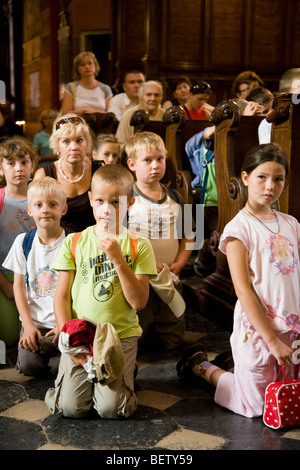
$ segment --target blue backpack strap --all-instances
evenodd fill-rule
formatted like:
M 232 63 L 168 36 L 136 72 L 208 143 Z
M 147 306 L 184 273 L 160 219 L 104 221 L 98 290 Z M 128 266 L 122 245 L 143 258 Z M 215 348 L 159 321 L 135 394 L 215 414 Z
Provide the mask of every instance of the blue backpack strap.
M 23 240 L 23 244 L 22 245 L 23 249 L 26 259 L 27 260 L 29 252 L 30 252 L 32 246 L 33 240 L 35 236 L 37 230 L 36 227 L 25 234 L 25 236 Z M 73 233 L 70 230 L 66 229 L 65 230 L 66 237 L 69 233 Z
M 32 230 L 31 230 L 25 234 L 25 235 L 22 246 L 26 260 L 27 260 L 29 252 L 30 252 L 32 246 L 33 240 L 35 236 L 37 228 L 36 230 L 36 228 Z
M 208 178 L 208 170 L 206 166 L 202 187 L 201 190 L 200 202 L 198 203 L 203 204 L 204 204 L 206 189 Z
M 205 158 L 206 164 L 210 162 L 211 162 L 214 157 L 214 150 L 210 149 L 209 149 L 206 154 Z
M 26 260 L 28 259 L 28 255 L 30 251 L 32 246 L 33 240 L 35 236 L 37 229 L 35 228 L 26 233 L 22 244 L 23 249 Z M 28 274 L 27 272 L 25 282 L 26 280 L 26 285 L 28 282 Z
M 206 189 L 208 178 L 208 171 L 207 164 L 211 162 L 214 157 L 214 151 L 212 150 L 208 150 L 204 161 L 202 162 L 202 166 L 205 167 L 205 171 L 203 179 L 202 187 L 201 189 L 200 204 L 204 204 Z
M 173 198 L 179 205 L 180 201 L 179 203 L 179 197 L 177 192 L 174 188 L 168 187 L 167 186 L 167 190 L 172 194 L 170 195 L 174 197 Z

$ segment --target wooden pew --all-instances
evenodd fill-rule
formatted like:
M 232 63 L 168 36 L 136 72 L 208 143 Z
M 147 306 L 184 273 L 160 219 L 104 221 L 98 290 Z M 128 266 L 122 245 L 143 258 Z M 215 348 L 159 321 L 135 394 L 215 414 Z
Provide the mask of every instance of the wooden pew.
M 199 292 L 204 299 L 204 310 L 215 316 L 215 320 L 230 328 L 232 324 L 232 314 L 236 300 L 236 298 L 231 279 L 226 256 L 218 250 L 220 236 L 225 226 L 238 212 L 244 205 L 246 201 L 246 194 L 240 178 L 241 167 L 246 153 L 253 147 L 258 144 L 258 126 L 263 118 L 259 116 L 241 116 L 238 107 L 231 100 L 223 104 L 213 116 L 213 122 L 216 126 L 214 147 L 215 151 L 215 167 L 219 206 L 218 213 L 218 229 L 213 233 L 210 241 L 212 251 L 216 258 L 216 271 L 205 278 Z
M 165 141 L 166 127 L 162 121 L 156 121 L 150 120 L 149 115 L 146 111 L 142 110 L 138 110 L 133 113 L 130 121 L 130 125 L 134 127 L 134 133 L 146 131 L 153 132 L 157 134 Z
M 288 184 L 279 200 L 279 210 L 294 216 L 300 222 L 300 186 L 299 182 L 300 166 L 300 102 L 298 105 L 298 95 L 285 94 L 279 96 L 274 100 L 273 105 L 274 111 L 267 116 L 267 121 L 272 123 L 271 141 L 279 144 L 284 151 L 288 159 L 289 169 Z
M 237 107 L 233 102 L 229 101 L 220 109 L 220 114 L 215 116 L 214 124 L 216 125 L 214 148 L 215 150 L 215 166 L 219 205 L 218 229 L 217 227 L 218 237 L 223 231 L 225 226 L 238 212 L 244 205 L 246 201 L 246 197 L 240 176 L 242 164 L 247 153 L 250 149 L 259 144 L 258 137 L 258 127 L 263 117 L 261 116 L 241 116 Z
M 196 134 L 212 124 L 205 120 L 186 120 L 185 118 L 184 111 L 179 107 L 175 106 L 175 107 L 170 108 L 163 118 L 164 122 L 168 125 L 166 139 L 166 143 L 168 147 L 168 151 L 172 159 L 176 165 L 176 171 L 182 170 L 186 170 L 190 171 L 191 169 L 189 161 L 185 151 L 185 145 L 188 140 Z
M 197 198 L 197 192 L 192 190 L 191 183 L 194 177 L 192 173 L 190 163 L 185 151 L 185 145 L 188 140 L 196 134 L 203 130 L 211 124 L 205 120 L 186 120 L 184 112 L 180 107 L 175 106 L 168 109 L 163 117 L 163 121 L 167 125 L 166 134 L 166 146 L 168 153 L 170 181 L 172 181 L 172 185 L 182 196 L 186 203 L 193 204 Z
M 114 113 L 108 112 L 110 113 L 99 113 L 83 114 L 82 116 L 90 127 L 95 135 L 97 135 L 101 133 L 106 134 L 114 134 L 118 126 L 118 121 Z

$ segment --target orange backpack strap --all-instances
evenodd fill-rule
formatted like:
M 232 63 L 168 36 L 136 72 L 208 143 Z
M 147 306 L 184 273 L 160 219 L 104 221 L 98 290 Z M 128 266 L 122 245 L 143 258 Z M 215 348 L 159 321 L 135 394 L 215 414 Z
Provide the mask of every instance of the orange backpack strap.
M 75 232 L 73 236 L 71 250 L 71 254 L 74 262 L 75 264 L 75 260 L 76 248 L 77 244 L 82 232 Z
M 0 190 L 0 212 L 1 214 L 4 203 L 5 191 L 5 187 L 1 187 Z
M 73 236 L 71 250 L 71 254 L 74 261 L 75 264 L 76 247 L 82 232 L 75 232 Z M 133 253 L 134 263 L 138 255 L 138 248 L 137 239 L 133 234 L 129 234 L 130 236 L 130 242 Z
M 131 247 L 133 252 L 133 262 L 135 262 L 138 255 L 138 245 L 136 236 L 129 232 L 130 240 Z

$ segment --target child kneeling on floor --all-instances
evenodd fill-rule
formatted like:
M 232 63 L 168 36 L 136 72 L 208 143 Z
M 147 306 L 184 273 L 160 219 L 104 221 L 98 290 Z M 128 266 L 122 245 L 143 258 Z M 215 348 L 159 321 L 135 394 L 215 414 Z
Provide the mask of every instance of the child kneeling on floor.
M 26 375 L 36 376 L 57 375 L 60 356 L 57 345 L 58 333 L 53 308 L 53 300 L 58 276 L 56 271 L 51 268 L 53 262 L 65 237 L 65 231 L 60 225 L 61 218 L 67 211 L 66 196 L 60 183 L 49 177 L 45 177 L 30 184 L 27 194 L 28 206 L 28 213 L 35 221 L 36 229 L 18 235 L 15 240 L 3 264 L 8 269 L 14 271 L 14 279 L 13 286 L 16 305 L 22 322 L 16 367 L 17 371 Z
M 185 302 L 181 295 L 182 289 L 180 278 L 181 270 L 185 267 L 194 247 L 194 223 L 191 210 L 177 191 L 162 184 L 161 181 L 166 171 L 167 150 L 163 140 L 160 136 L 152 132 L 140 132 L 134 134 L 128 141 L 125 147 L 129 169 L 135 173 L 136 179 L 133 189 L 135 201 L 129 212 L 128 221 L 129 229 L 136 234 L 140 234 L 151 242 L 155 256 L 158 276 L 150 281 L 150 289 L 149 300 L 145 309 L 139 312 L 143 333 L 140 344 L 144 344 L 148 341 L 152 346 L 154 342 L 167 351 L 181 346 L 184 341 L 185 325 Z
M 234 364 L 234 374 L 220 367 L 219 359 L 209 362 L 206 354 L 200 344 L 189 347 L 177 365 L 178 376 L 183 376 L 192 373 L 203 378 L 216 388 L 214 402 L 236 413 L 251 418 L 261 416 L 263 412 L 266 387 L 275 380 L 281 366 L 285 364 L 285 375 L 287 379 L 299 375 L 294 359 L 294 350 L 300 330 L 299 297 L 300 266 L 299 259 L 300 235 L 300 225 L 296 217 L 273 210 L 273 204 L 279 199 L 286 184 L 288 165 L 284 152 L 278 144 L 273 143 L 256 146 L 247 155 L 242 167 L 241 175 L 242 181 L 247 190 L 248 196 L 245 206 L 225 227 L 220 240 L 219 248 L 227 257 L 231 276 L 238 300 L 235 307 L 233 331 L 230 339 Z
M 94 380 L 90 380 L 86 365 L 92 358 L 92 350 L 74 355 L 62 352 L 58 375 L 54 388 L 48 389 L 45 400 L 52 413 L 62 412 L 65 417 L 80 418 L 86 416 L 93 406 L 101 417 L 110 419 L 129 417 L 135 410 L 138 405 L 134 391 L 134 375 L 136 367 L 137 344 L 142 332 L 136 312 L 146 305 L 149 292 L 149 277 L 156 275 L 156 263 L 150 242 L 140 237 L 133 236 L 122 224 L 127 211 L 135 200 L 131 197 L 134 179 L 126 168 L 120 165 L 107 165 L 98 169 L 93 176 L 89 196 L 95 219 L 97 224 L 87 228 L 80 234 L 75 251 L 73 241 L 75 235 L 71 234 L 67 237 L 53 266 L 59 273 L 57 288 L 54 300 L 54 310 L 59 330 L 66 334 L 66 327 L 72 319 L 87 319 L 97 323 L 98 330 L 100 322 L 104 327 L 111 324 L 120 341 L 124 357 L 120 357 L 120 361 L 124 360 L 124 370 L 112 381 L 99 381 L 98 374 Z M 106 364 L 100 364 L 100 368 Z

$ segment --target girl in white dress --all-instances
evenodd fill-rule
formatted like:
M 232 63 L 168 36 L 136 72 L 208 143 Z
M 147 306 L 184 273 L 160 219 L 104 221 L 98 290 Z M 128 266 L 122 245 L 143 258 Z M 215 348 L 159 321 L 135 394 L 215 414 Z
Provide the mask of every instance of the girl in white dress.
M 273 205 L 279 198 L 286 184 L 288 169 L 286 158 L 283 151 L 276 143 L 258 145 L 248 153 L 242 167 L 241 178 L 248 191 L 248 199 L 244 207 L 226 226 L 220 240 L 219 248 L 227 257 L 232 280 L 238 300 L 235 307 L 233 332 L 230 339 L 234 366 L 234 373 L 222 369 L 207 360 L 207 357 L 200 344 L 188 348 L 177 365 L 178 376 L 182 376 L 191 371 L 216 387 L 215 402 L 222 406 L 246 417 L 262 416 L 265 390 L 268 384 L 275 380 L 280 366 L 284 364 L 286 378 L 293 377 L 295 372 L 295 365 L 298 361 L 295 349 L 300 328 L 299 312 L 300 298 L 299 292 L 300 278 L 299 252 L 300 242 L 300 225 L 294 217 L 274 210 Z

